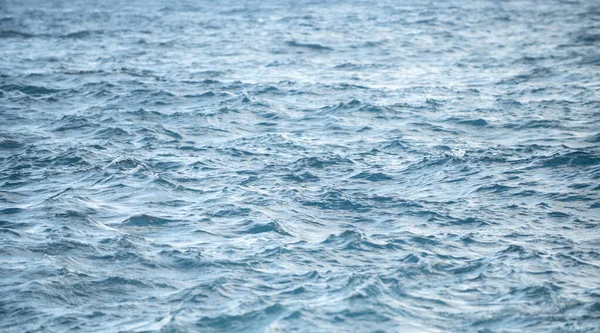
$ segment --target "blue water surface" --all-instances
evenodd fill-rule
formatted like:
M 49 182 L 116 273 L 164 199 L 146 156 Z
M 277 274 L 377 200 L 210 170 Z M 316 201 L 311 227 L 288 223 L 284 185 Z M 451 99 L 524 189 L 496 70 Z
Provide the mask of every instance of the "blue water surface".
M 444 0 L 330 1 L 0 0 L 0 332 L 600 332 L 600 3 L 590 0 L 456 1 Z

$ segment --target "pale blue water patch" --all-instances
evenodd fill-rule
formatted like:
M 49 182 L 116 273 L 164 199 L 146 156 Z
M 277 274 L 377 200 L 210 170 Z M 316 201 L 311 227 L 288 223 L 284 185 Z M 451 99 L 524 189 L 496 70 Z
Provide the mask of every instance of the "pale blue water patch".
M 218 1 L 0 1 L 0 332 L 598 332 L 600 323 L 600 8 L 595 1 Z

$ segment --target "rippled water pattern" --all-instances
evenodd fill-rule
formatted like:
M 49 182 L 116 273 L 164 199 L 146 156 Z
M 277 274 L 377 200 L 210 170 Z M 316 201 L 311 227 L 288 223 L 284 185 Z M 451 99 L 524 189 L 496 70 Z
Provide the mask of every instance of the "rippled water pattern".
M 593 1 L 218 1 L 74 1 L 0 0 L 0 332 L 600 332 L 600 3 Z

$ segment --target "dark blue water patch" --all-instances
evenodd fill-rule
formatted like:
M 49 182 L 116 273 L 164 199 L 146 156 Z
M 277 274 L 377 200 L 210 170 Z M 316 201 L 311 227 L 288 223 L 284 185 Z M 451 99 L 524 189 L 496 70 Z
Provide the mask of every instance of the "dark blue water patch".
M 125 130 L 121 128 L 117 127 L 110 127 L 112 128 L 107 128 L 96 131 L 94 134 L 97 138 L 102 139 L 111 139 L 115 137 L 126 136 L 130 136 L 131 134 Z
M 0 38 L 5 39 L 10 39 L 14 38 L 19 39 L 25 39 L 34 37 L 34 35 L 29 33 L 20 31 L 12 30 L 0 30 Z
M 448 119 L 451 121 L 455 121 L 459 124 L 463 125 L 467 125 L 477 127 L 484 127 L 489 125 L 487 121 L 481 118 L 477 118 L 479 119 L 466 120 L 454 119 Z
M 94 245 L 84 242 L 72 239 L 62 239 L 60 240 L 51 240 L 43 244 L 40 244 L 36 246 L 32 246 L 30 250 L 35 253 L 38 253 L 50 255 L 80 255 L 93 253 L 97 253 L 98 249 Z M 56 235 L 61 233 L 57 230 L 52 230 Z
M 61 36 L 61 38 L 65 38 L 72 39 L 70 38 L 77 39 L 83 39 L 96 35 L 100 35 L 104 33 L 102 30 L 80 30 L 82 31 L 77 31 L 68 33 Z
M 291 40 L 293 41 L 287 41 L 286 44 L 291 47 L 297 48 L 301 48 L 310 50 L 315 51 L 332 51 L 333 49 L 327 46 L 325 46 L 315 43 L 303 43 L 295 41 Z
M 302 205 L 307 206 L 312 206 L 316 207 L 320 209 L 329 210 L 337 210 L 348 211 L 365 212 L 369 211 L 371 207 L 362 203 L 348 199 L 344 194 L 339 191 L 333 190 L 327 190 L 318 196 L 318 199 L 313 201 L 309 200 L 302 203 Z
M 600 66 L 600 54 L 593 54 L 595 55 L 590 55 L 582 58 L 580 62 L 580 64 L 585 65 L 591 65 Z
M 278 222 L 274 221 L 270 221 L 266 223 L 256 222 L 252 220 L 247 220 L 243 222 L 243 226 L 239 232 L 241 234 L 257 234 L 262 233 L 273 232 L 285 236 L 291 236 L 291 234 L 286 231 Z
M 281 305 L 273 305 L 265 308 L 253 310 L 237 315 L 223 315 L 216 317 L 202 317 L 197 320 L 195 325 L 197 329 L 204 330 L 208 332 L 229 331 L 244 331 L 261 330 L 267 327 L 280 316 L 284 309 Z
M 600 164 L 600 155 L 583 151 L 573 151 L 575 152 L 562 153 L 564 154 L 559 153 L 552 156 L 546 158 L 542 160 L 542 166 L 547 167 L 571 166 L 574 167 L 583 167 L 596 166 Z
M 531 120 L 524 123 L 515 124 L 511 123 L 504 125 L 505 128 L 510 128 L 519 130 L 526 129 L 544 129 L 561 128 L 561 122 L 557 120 Z
M 574 42 L 578 44 L 591 45 L 595 44 L 596 42 L 600 41 L 600 34 L 588 33 L 584 33 L 576 36 Z
M 355 230 L 347 230 L 338 235 L 331 235 L 321 243 L 329 247 L 332 247 L 338 250 L 348 250 L 371 251 L 375 251 L 388 249 L 394 247 L 387 244 L 381 244 L 368 240 L 366 236 Z
M 22 85 L 10 84 L 8 85 L 4 85 L 0 86 L 0 90 L 7 92 L 19 92 L 26 95 L 36 96 L 40 96 L 57 93 L 62 90 L 57 89 L 53 89 L 41 86 Z
M 394 178 L 384 173 L 378 172 L 372 173 L 365 171 L 362 172 L 350 178 L 358 179 L 362 179 L 374 182 L 384 181 L 393 179 Z
M 74 115 L 67 115 L 69 116 L 64 116 L 53 124 L 56 126 L 53 129 L 54 132 L 77 131 L 83 129 L 93 128 L 97 127 L 96 125 L 91 123 L 86 117 Z
M 320 169 L 344 165 L 350 165 L 355 164 L 349 159 L 333 155 L 335 156 L 319 157 L 304 157 L 299 159 L 290 165 L 295 169 L 301 170 L 305 168 Z
M 425 130 L 433 132 L 440 132 L 450 134 L 457 134 L 457 132 L 446 128 L 443 126 L 435 125 L 430 123 L 424 122 L 417 122 L 413 123 L 407 124 L 412 127 L 411 131 L 418 132 L 422 131 L 420 130 Z
M 591 137 L 588 141 L 593 143 L 597 143 L 600 142 L 600 133 L 598 134 L 597 134 Z
M 561 219 L 568 218 L 570 217 L 570 215 L 565 213 L 559 212 L 549 212 L 548 215 L 549 217 Z
M 252 210 L 248 208 L 238 207 L 231 207 L 231 208 L 219 210 L 211 214 L 211 216 L 216 217 L 234 217 L 247 216 L 250 214 Z
M 24 211 L 25 210 L 20 208 L 14 207 L 10 208 L 7 208 L 0 210 L 0 214 L 4 215 L 7 214 L 15 214 L 20 213 Z
M 136 215 L 128 218 L 124 221 L 123 221 L 122 225 L 127 226 L 141 227 L 150 226 L 165 226 L 169 224 L 172 224 L 176 222 L 176 220 L 158 217 L 145 214 L 139 214 L 141 215 Z
M 0 137 L 0 148 L 3 149 L 14 149 L 19 148 L 23 146 L 19 141 L 12 139 L 4 137 Z
M 294 174 L 288 174 L 283 176 L 283 179 L 290 181 L 299 182 L 316 182 L 320 181 L 320 178 L 311 173 L 307 171 L 305 172 Z
M 506 186 L 498 184 L 494 184 L 490 185 L 485 185 L 478 188 L 477 188 L 476 192 L 488 192 L 499 193 L 508 191 L 515 188 L 508 186 Z

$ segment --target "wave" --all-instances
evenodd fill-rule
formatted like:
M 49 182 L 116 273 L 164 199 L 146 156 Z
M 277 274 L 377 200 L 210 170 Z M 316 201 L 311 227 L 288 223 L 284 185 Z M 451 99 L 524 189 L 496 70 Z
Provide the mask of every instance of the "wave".
M 314 51 L 332 51 L 333 49 L 329 47 L 314 43 L 301 43 L 294 41 L 287 41 L 286 44 L 287 45 L 291 47 L 303 48 L 308 49 Z
M 177 222 L 177 220 L 162 218 L 150 215 L 144 214 L 135 215 L 128 218 L 122 222 L 122 225 L 127 226 L 141 227 L 152 226 L 163 226 Z

